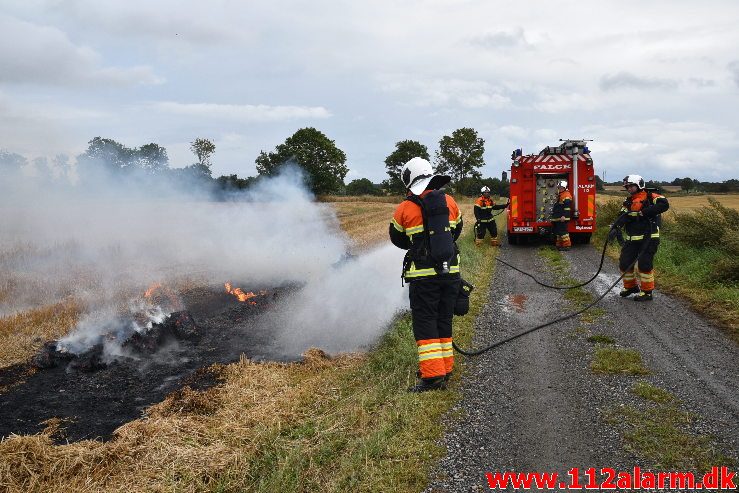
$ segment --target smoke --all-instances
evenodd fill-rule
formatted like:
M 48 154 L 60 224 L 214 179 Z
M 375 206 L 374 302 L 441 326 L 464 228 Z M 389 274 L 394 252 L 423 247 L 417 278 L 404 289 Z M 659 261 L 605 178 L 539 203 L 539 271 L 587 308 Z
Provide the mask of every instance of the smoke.
M 121 315 L 134 312 L 130 304 L 151 284 L 223 286 L 224 281 L 233 281 L 242 287 L 261 289 L 289 284 L 305 286 L 271 317 L 291 351 L 313 343 L 331 350 L 353 349 L 372 342 L 406 301 L 399 282 L 401 252 L 389 247 L 346 261 L 350 246 L 330 206 L 314 202 L 297 167 L 285 167 L 281 175 L 260 181 L 255 187 L 230 202 L 217 202 L 196 179 L 186 184 L 181 178 L 177 185 L 140 174 L 123 177 L 98 170 L 77 170 L 74 181 L 18 175 L 2 181 L 0 193 L 0 316 L 34 307 L 55 303 L 71 296 L 87 307 L 76 329 L 63 340 L 69 349 L 77 352 L 100 342 L 106 333 L 147 329 L 121 324 Z M 152 321 L 163 315 L 152 314 Z
M 311 346 L 320 347 L 331 352 L 357 349 L 374 342 L 399 310 L 407 305 L 405 289 L 401 287 L 400 276 L 403 252 L 392 245 L 386 245 L 361 256 L 349 259 L 311 279 L 301 291 L 287 303 L 287 309 L 276 314 L 273 321 L 279 329 L 281 346 L 289 353 L 298 354 Z

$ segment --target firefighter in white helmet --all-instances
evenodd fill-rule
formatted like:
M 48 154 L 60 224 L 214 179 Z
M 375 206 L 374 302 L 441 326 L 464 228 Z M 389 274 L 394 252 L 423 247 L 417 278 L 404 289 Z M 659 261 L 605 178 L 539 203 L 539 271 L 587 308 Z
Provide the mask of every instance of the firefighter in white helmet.
M 491 245 L 495 246 L 499 246 L 497 227 L 495 219 L 492 213 L 493 210 L 505 209 L 509 204 L 496 205 L 490 195 L 491 189 L 484 185 L 481 189 L 481 194 L 474 203 L 474 212 L 476 223 L 474 227 L 475 235 L 475 245 L 479 246 L 483 241 L 487 230 L 490 234 L 491 238 Z
M 419 368 L 418 375 L 420 381 L 408 391 L 421 392 L 445 388 L 453 367 L 452 330 L 452 318 L 461 283 L 459 262 L 460 258 L 456 243 L 462 229 L 462 215 L 454 199 L 439 189 L 451 181 L 449 176 L 434 174 L 430 162 L 417 156 L 406 163 L 401 171 L 401 179 L 408 192 L 407 199 L 397 207 L 389 227 L 389 235 L 393 244 L 408 251 L 403 266 L 403 279 L 409 283 L 409 295 L 414 336 L 417 344 Z
M 653 260 L 659 246 L 659 242 L 661 219 L 660 215 L 669 209 L 669 203 L 665 197 L 653 190 L 646 189 L 644 180 L 640 175 L 630 174 L 624 178 L 623 185 L 629 195 L 622 205 L 621 214 L 610 230 L 609 235 L 610 241 L 620 236 L 623 240 L 619 262 L 619 266 L 623 275 L 623 288 L 619 294 L 623 298 L 635 293 L 634 301 L 652 301 L 655 284 L 654 279 Z M 635 275 L 633 263 L 637 260 Z
M 572 205 L 573 199 L 572 195 L 568 189 L 568 184 L 566 180 L 560 180 L 557 185 L 558 195 L 557 201 L 552 208 L 551 220 L 553 225 L 553 232 L 556 237 L 556 248 L 561 251 L 566 251 L 571 249 L 571 241 L 568 230 L 568 224 L 572 216 Z

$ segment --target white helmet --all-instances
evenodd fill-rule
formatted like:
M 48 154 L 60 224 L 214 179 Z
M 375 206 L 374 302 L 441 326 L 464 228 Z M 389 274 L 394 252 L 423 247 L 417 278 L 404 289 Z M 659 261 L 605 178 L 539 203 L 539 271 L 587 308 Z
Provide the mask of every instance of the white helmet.
M 640 190 L 645 187 L 645 183 L 643 177 L 635 174 L 631 174 L 626 176 L 623 180 L 623 185 L 625 189 L 629 185 L 636 185 Z
M 420 195 L 425 189 L 436 189 L 440 188 L 449 182 L 451 178 L 445 175 L 435 175 L 430 163 L 425 159 L 418 157 L 414 157 L 405 164 L 401 172 L 401 179 L 405 187 L 411 191 L 414 195 Z
M 489 187 L 485 186 L 484 185 L 481 189 L 481 193 L 489 193 L 491 191 Z
M 569 183 L 565 180 L 562 180 L 558 182 L 557 185 L 558 186 L 562 188 L 567 188 L 568 184 Z

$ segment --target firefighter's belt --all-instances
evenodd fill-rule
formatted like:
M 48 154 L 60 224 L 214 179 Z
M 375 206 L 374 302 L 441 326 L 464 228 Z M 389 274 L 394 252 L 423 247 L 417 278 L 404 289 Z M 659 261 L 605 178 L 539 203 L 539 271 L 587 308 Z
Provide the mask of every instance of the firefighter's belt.
M 478 219 L 477 222 L 482 223 L 486 223 L 494 221 L 494 218 L 487 218 L 485 219 Z

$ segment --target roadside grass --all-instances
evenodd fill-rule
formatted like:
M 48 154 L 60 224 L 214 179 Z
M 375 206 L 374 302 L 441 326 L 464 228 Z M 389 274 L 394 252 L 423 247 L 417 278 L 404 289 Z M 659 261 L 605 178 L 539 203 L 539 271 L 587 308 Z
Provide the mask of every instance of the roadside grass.
M 644 399 L 644 403 L 638 406 L 624 406 L 612 409 L 607 413 L 606 418 L 611 423 L 624 428 L 624 436 L 626 447 L 634 453 L 651 461 L 656 469 L 706 472 L 714 466 L 734 466 L 735 461 L 718 451 L 712 443 L 711 437 L 693 432 L 689 428 L 695 424 L 696 416 L 679 408 L 679 403 L 673 395 L 666 391 L 640 380 L 632 388 L 632 392 Z
M 543 258 L 555 275 L 555 280 L 554 284 L 558 286 L 574 286 L 582 282 L 569 275 L 570 267 L 568 262 L 560 252 L 550 245 L 542 245 L 538 251 L 539 255 Z M 572 306 L 576 311 L 582 309 L 591 304 L 595 301 L 595 297 L 581 286 L 577 288 L 564 290 L 563 296 Z M 584 323 L 588 324 L 592 324 L 607 313 L 604 309 L 597 307 L 593 307 L 579 315 L 579 320 Z
M 596 373 L 603 373 L 627 375 L 644 375 L 650 373 L 648 369 L 644 366 L 641 355 L 637 350 L 608 346 L 596 346 L 595 353 L 591 365 L 591 370 Z
M 664 216 L 659 249 L 655 258 L 657 289 L 680 296 L 688 301 L 693 309 L 701 313 L 726 330 L 727 334 L 739 344 L 739 212 L 733 207 L 728 207 L 708 197 L 708 205 L 689 212 L 667 212 Z M 617 217 L 621 201 L 614 200 L 598 206 L 598 228 L 594 237 L 596 244 L 602 245 L 610 225 Z M 608 248 L 608 255 L 618 259 L 619 249 L 616 245 Z
M 640 380 L 632 385 L 631 392 L 647 400 L 658 403 L 667 403 L 676 402 L 677 400 L 674 395 L 665 390 L 653 385 L 646 381 Z
M 588 342 L 599 344 L 615 344 L 615 340 L 607 335 L 601 334 L 593 334 L 586 338 Z
M 13 437 L 0 442 L 0 485 L 6 491 L 236 491 L 417 492 L 426 486 L 431 468 L 444 452 L 437 443 L 443 432 L 442 423 L 454 418 L 449 410 L 460 397 L 453 383 L 449 391 L 409 394 L 405 389 L 414 383 L 417 357 L 409 315 L 400 316 L 371 352 L 328 358 L 318 350 L 310 350 L 301 364 L 257 363 L 244 359 L 238 363 L 211 367 L 223 384 L 200 392 L 186 388 L 169 395 L 164 401 L 147 409 L 147 418 L 122 425 L 110 442 L 84 441 L 66 445 L 54 445 L 49 434 L 61 431 L 50 425 L 48 434 Z M 460 242 L 463 276 L 478 288 L 472 292 L 470 314 L 454 319 L 455 341 L 463 346 L 470 342 L 476 316 L 486 300 L 497 249 L 487 245 L 476 249 L 469 224 Z M 465 362 L 458 360 L 453 382 L 458 379 Z

